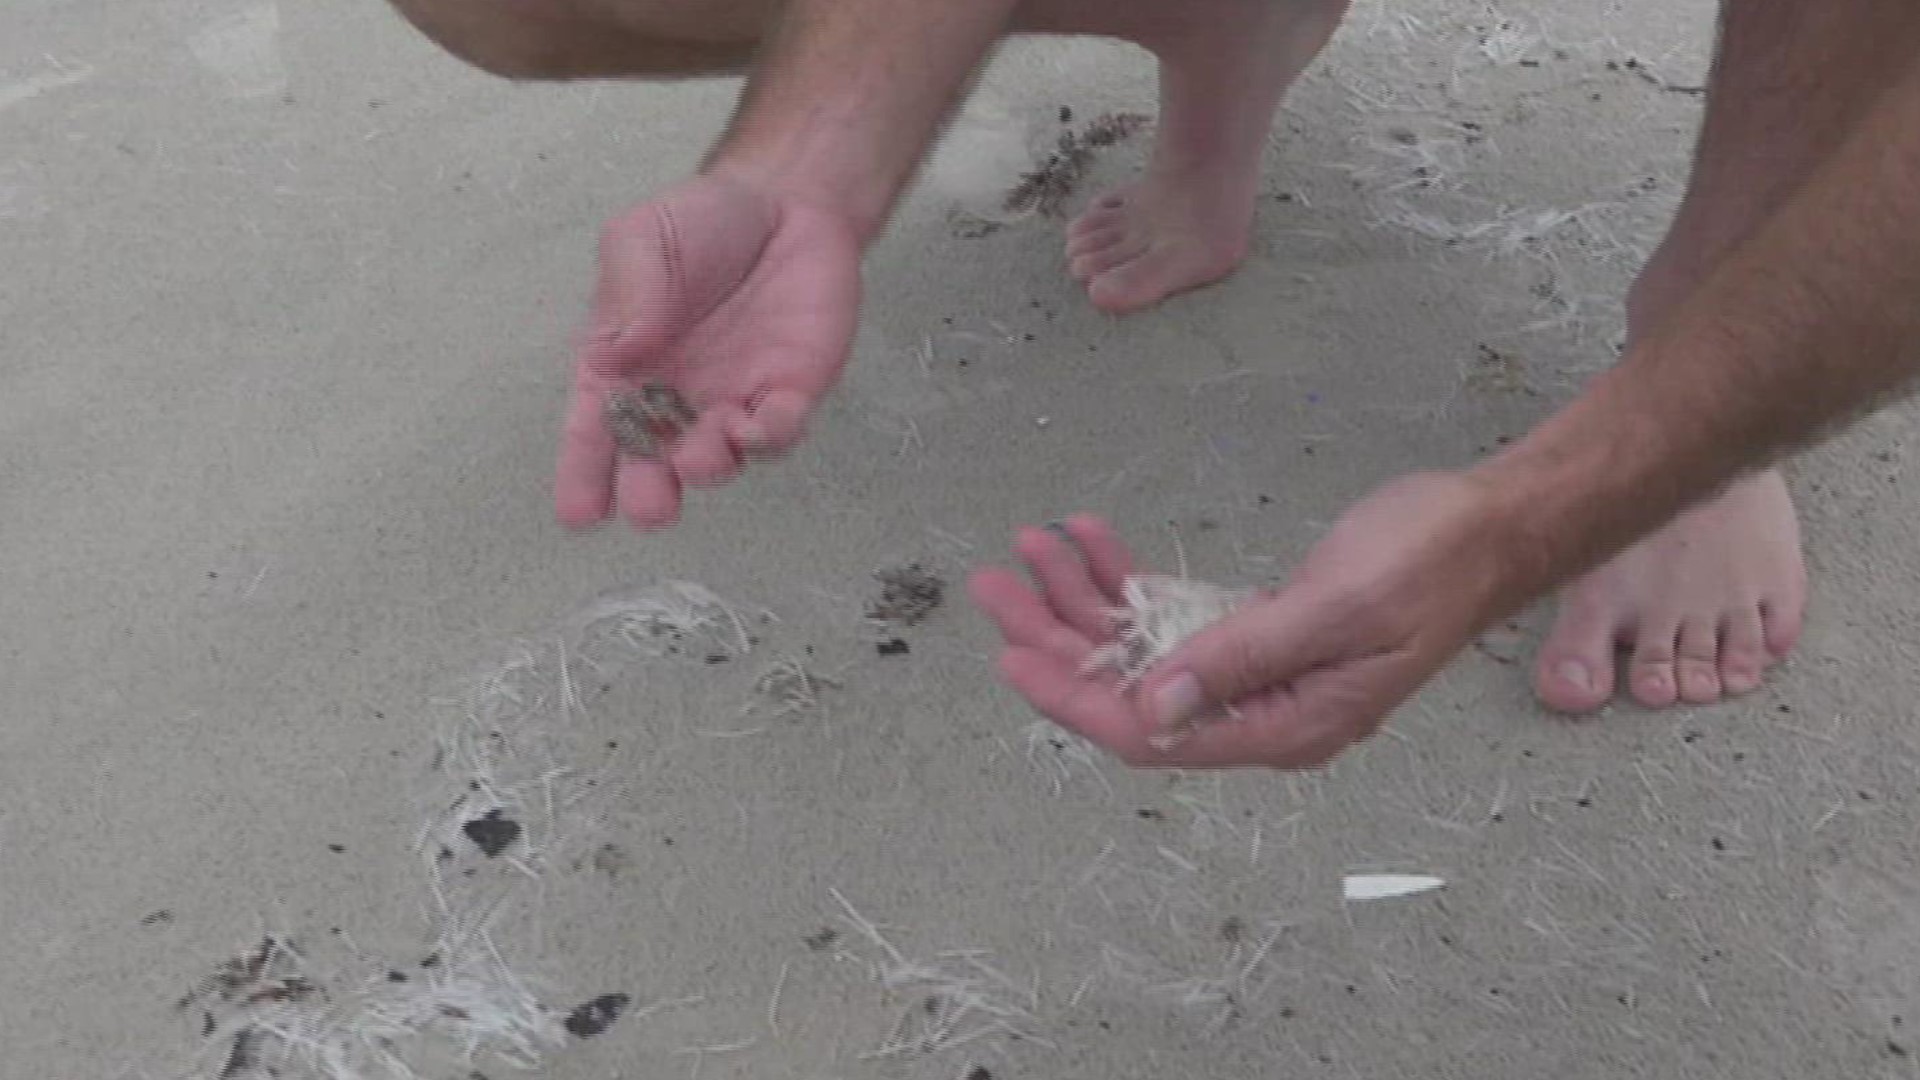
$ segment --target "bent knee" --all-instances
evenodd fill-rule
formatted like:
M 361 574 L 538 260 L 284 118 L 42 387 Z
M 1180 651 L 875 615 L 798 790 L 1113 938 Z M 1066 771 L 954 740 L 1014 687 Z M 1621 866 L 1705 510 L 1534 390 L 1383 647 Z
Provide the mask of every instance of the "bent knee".
M 556 29 L 554 24 L 562 5 L 553 4 L 543 11 L 527 0 L 390 0 L 393 5 L 409 23 L 452 55 L 489 73 L 512 79 L 564 78 L 562 58 L 555 46 Z
M 407 21 L 454 56 L 489 73 L 516 80 L 551 80 L 688 75 L 729 72 L 740 67 L 751 53 L 751 40 L 737 46 L 673 41 L 612 17 L 603 5 L 582 4 L 576 0 L 390 0 Z M 644 4 L 635 3 L 632 15 L 644 15 Z

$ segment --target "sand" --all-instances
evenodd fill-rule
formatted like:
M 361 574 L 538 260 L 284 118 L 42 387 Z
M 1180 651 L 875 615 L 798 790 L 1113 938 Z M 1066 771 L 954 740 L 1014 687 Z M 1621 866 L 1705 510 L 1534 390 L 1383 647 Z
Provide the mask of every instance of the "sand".
M 1283 573 L 1351 499 L 1409 467 L 1466 462 L 1543 416 L 1613 355 L 1622 289 L 1671 212 L 1685 168 L 1711 14 L 1708 4 L 1362 4 L 1275 125 L 1253 258 L 1234 279 L 1125 321 L 1094 313 L 1065 276 L 1057 220 L 1004 214 L 1005 193 L 1072 125 L 1153 106 L 1149 59 L 1110 42 L 1021 42 L 1005 52 L 870 262 L 857 356 L 805 450 L 693 505 L 673 532 L 567 534 L 552 522 L 548 483 L 568 357 L 601 221 L 694 165 L 736 86 L 516 86 L 461 67 L 377 4 L 11 2 L 0 16 L 0 598 L 0 1028 L 6 1079 L 212 1077 L 249 1024 L 330 1015 L 365 1053 L 434 1054 L 422 1025 L 527 1057 L 542 1077 L 1894 1077 L 1920 1069 L 1920 865 L 1915 851 L 1917 513 L 1911 408 L 1885 412 L 1795 467 L 1817 585 L 1806 643 L 1762 693 L 1718 708 L 1549 719 L 1524 685 L 1544 611 L 1486 638 L 1401 711 L 1384 735 L 1320 775 L 1134 773 L 1048 728 L 991 677 L 992 631 L 958 592 L 914 625 L 871 625 L 876 571 L 915 561 L 953 581 L 1005 553 L 1011 527 L 1081 509 L 1107 514 L 1164 567 L 1180 541 L 1197 577 L 1246 585 Z M 630 603 L 696 582 L 735 613 L 656 657 Z M 1344 875 L 1435 875 L 1445 887 L 1368 902 L 1342 900 Z M 1146 138 L 1102 149 L 1067 209 L 1138 168 Z M 430 1080 L 521 1075 L 486 1056 L 421 1068 Z M 178 1002 L 228 960 L 229 990 L 252 1003 Z M 625 598 L 629 638 L 580 621 L 606 595 Z M 494 948 L 462 932 L 495 900 Z M 447 1013 L 511 1001 L 489 1028 Z

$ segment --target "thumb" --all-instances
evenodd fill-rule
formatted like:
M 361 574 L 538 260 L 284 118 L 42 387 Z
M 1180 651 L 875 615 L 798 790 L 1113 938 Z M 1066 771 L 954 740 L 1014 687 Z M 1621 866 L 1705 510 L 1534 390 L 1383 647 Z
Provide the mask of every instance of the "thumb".
M 609 233 L 602 245 L 598 278 L 589 323 L 576 348 L 588 372 L 601 381 L 616 380 L 655 359 L 674 343 L 681 320 L 680 288 L 666 261 L 651 251 L 643 236 Z
M 1283 591 L 1246 603 L 1189 638 L 1161 660 L 1142 681 L 1141 691 L 1157 726 L 1170 727 L 1186 724 L 1238 701 L 1291 682 L 1330 656 L 1329 640 L 1335 631 L 1318 606 L 1296 591 Z

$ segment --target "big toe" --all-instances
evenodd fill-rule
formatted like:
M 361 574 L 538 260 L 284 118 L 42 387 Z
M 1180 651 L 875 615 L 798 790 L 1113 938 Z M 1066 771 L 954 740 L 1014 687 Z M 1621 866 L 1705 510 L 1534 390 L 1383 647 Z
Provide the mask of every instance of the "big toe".
M 1096 307 L 1113 314 L 1127 313 L 1151 306 L 1165 298 L 1169 291 L 1165 280 L 1164 259 L 1155 252 L 1147 252 L 1094 272 L 1088 283 L 1088 295 Z
M 1761 606 L 1764 642 L 1767 651 L 1774 660 L 1784 659 L 1796 646 L 1803 630 L 1806 602 L 1804 588 L 1802 584 L 1791 590 L 1764 601 Z
M 1614 679 L 1614 644 L 1619 628 L 1616 618 L 1604 609 L 1589 607 L 1563 611 L 1538 658 L 1535 677 L 1536 694 L 1549 708 L 1568 713 L 1584 713 L 1597 709 L 1612 696 Z

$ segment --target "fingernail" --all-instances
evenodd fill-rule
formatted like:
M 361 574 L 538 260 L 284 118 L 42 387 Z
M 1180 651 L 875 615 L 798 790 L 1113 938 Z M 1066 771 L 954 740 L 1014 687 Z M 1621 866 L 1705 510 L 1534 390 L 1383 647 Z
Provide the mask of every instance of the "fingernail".
M 1201 709 L 1203 702 L 1203 691 L 1197 678 L 1192 673 L 1181 673 L 1155 693 L 1155 710 L 1162 725 L 1170 726 L 1183 723 L 1193 718 Z
M 1593 688 L 1592 676 L 1587 666 L 1579 662 L 1568 660 L 1558 665 L 1555 672 L 1561 679 L 1577 689 L 1590 692 Z

